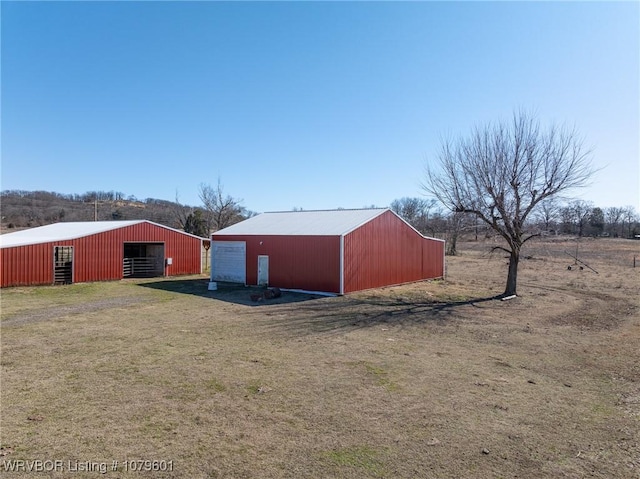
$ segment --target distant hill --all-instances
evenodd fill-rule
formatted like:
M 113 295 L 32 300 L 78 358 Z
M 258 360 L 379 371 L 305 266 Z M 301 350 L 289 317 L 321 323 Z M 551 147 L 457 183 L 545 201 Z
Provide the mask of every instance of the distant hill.
M 97 191 L 80 194 L 62 194 L 53 192 L 39 191 L 5 190 L 0 193 L 1 229 L 5 232 L 60 222 L 106 220 L 132 220 L 145 219 L 174 228 L 182 229 L 186 218 L 195 208 L 169 201 L 150 198 L 139 200 L 133 196 L 127 196 L 119 192 L 105 192 Z

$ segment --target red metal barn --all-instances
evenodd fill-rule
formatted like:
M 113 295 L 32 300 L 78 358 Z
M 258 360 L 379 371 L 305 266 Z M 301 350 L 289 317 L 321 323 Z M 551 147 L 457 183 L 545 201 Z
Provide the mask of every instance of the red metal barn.
M 114 280 L 130 277 L 149 277 L 202 273 L 201 252 L 203 239 L 193 235 L 145 220 L 129 221 L 70 222 L 53 224 L 0 236 L 1 260 L 1 269 L 0 287 Z
M 211 281 L 228 281 L 254 285 L 268 285 L 289 289 L 344 294 L 362 290 L 411 282 L 444 276 L 444 241 L 426 237 L 389 209 L 305 211 L 264 213 L 214 233 L 211 244 L 212 265 Z

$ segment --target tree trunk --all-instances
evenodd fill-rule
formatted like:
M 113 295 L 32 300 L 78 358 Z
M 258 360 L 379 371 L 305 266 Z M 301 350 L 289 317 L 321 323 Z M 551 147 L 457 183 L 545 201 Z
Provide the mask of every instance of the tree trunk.
M 447 250 L 446 254 L 449 256 L 456 256 L 457 254 L 457 240 L 458 234 L 457 230 L 454 230 L 451 234 L 449 238 L 449 240 L 447 244 Z
M 510 254 L 509 263 L 508 274 L 506 288 L 504 293 L 504 297 L 518 294 L 517 293 L 517 278 L 519 258 L 520 249 L 513 248 Z

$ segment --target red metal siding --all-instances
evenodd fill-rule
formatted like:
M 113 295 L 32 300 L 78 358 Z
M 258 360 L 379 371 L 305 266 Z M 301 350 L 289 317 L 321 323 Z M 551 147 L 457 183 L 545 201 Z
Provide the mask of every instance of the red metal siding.
M 73 271 L 73 282 L 84 282 L 122 279 L 123 275 L 124 242 L 165 243 L 165 258 L 173 257 L 173 264 L 166 267 L 166 275 L 196 274 L 201 272 L 201 240 L 197 238 L 150 223 L 139 223 L 133 225 L 68 241 L 6 248 L 2 249 L 2 270 L 1 286 L 53 284 L 53 246 L 74 246 Z
M 1 249 L 1 272 L 0 287 L 23 285 L 38 284 L 53 284 L 53 247 L 48 244 L 37 244 L 19 247 Z
M 269 255 L 269 284 L 276 287 L 338 293 L 340 292 L 340 238 L 336 236 L 290 236 L 268 235 L 264 236 L 256 235 L 215 235 L 212 241 L 246 241 L 246 275 L 247 284 L 253 285 L 257 284 L 257 271 L 258 255 Z
M 173 264 L 166 267 L 165 271 L 168 276 L 201 273 L 201 240 L 193 237 L 148 223 L 139 223 L 133 225 L 81 238 L 73 241 L 75 247 L 74 254 L 74 281 L 81 282 L 117 279 L 122 279 L 122 263 L 125 242 L 165 243 L 165 258 L 173 258 Z
M 424 239 L 422 244 L 423 248 L 423 279 L 440 278 L 444 278 L 444 254 L 445 242 L 434 239 L 427 238 Z
M 391 212 L 388 211 L 346 235 L 344 241 L 344 293 L 404 283 L 442 276 L 442 273 L 437 273 L 439 264 L 430 265 L 431 258 L 424 258 L 424 251 L 430 256 L 439 248 L 430 244 L 442 242 L 425 238 Z M 442 262 L 441 258 L 437 261 Z

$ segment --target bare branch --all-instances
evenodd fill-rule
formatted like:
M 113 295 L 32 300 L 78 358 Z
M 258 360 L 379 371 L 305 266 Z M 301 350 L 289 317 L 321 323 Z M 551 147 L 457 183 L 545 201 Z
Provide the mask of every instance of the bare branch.
M 245 218 L 245 208 L 241 206 L 242 200 L 233 198 L 229 195 L 224 193 L 224 188 L 221 181 L 219 177 L 216 188 L 208 184 L 202 183 L 199 188 L 199 197 L 202 202 L 206 215 L 206 221 L 210 231 L 217 231 L 240 221 Z
M 506 240 L 517 263 L 521 246 L 533 236 L 526 236 L 526 226 L 530 215 L 540 203 L 565 191 L 587 185 L 594 172 L 590 162 L 591 152 L 583 148 L 583 142 L 574 128 L 552 126 L 544 130 L 533 116 L 523 112 L 515 112 L 511 122 L 500 122 L 474 128 L 469 136 L 455 141 L 448 139 L 442 142 L 437 156 L 439 169 L 435 170 L 430 166 L 426 167 L 423 189 L 452 211 L 473 214 L 492 228 Z M 517 265 L 511 269 L 506 293 L 515 294 Z

